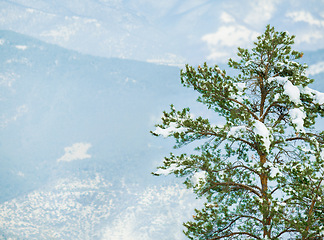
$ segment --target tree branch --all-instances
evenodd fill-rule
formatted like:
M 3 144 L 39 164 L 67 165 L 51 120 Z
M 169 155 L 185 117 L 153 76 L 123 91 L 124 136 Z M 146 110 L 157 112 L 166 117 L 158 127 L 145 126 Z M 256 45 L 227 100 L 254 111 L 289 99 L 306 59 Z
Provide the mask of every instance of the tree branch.
M 240 168 L 241 167 L 246 169 L 260 176 L 260 174 L 256 171 L 253 169 L 242 164 L 238 165 L 232 167 L 229 167 L 225 169 L 221 169 L 224 170 L 231 170 L 236 168 Z M 260 189 L 259 189 L 260 191 L 262 190 Z
M 220 233 L 226 230 L 232 226 L 235 222 L 241 218 L 250 218 L 259 222 L 262 224 L 263 222 L 259 219 L 255 217 L 246 215 L 241 215 L 239 216 L 230 222 L 227 226 L 222 229 L 217 231 L 217 233 Z
M 284 230 L 275 236 L 274 239 L 275 239 L 279 238 L 282 234 L 290 232 L 298 232 L 298 231 L 290 229 L 286 229 Z
M 244 184 L 232 182 L 213 182 L 213 185 L 201 193 L 203 194 L 205 193 L 214 187 L 221 186 L 234 186 L 240 189 L 243 189 L 248 191 L 256 195 L 260 198 L 262 198 L 261 194 L 252 187 L 258 188 L 255 186 L 249 186 Z M 259 188 L 258 189 L 259 191 Z
M 287 117 L 287 114 L 285 114 L 281 113 L 278 118 L 276 122 L 273 124 L 272 128 L 274 128 L 283 120 L 286 115 Z
M 259 119 L 246 105 L 242 103 L 235 99 L 231 98 L 227 98 L 227 99 L 236 103 L 240 105 L 245 108 L 246 111 L 251 114 L 251 115 L 255 120 L 259 120 Z
M 271 195 L 279 189 L 279 187 L 276 187 L 275 189 L 271 191 L 270 195 Z
M 262 224 L 263 224 L 262 220 L 259 219 L 255 217 L 247 215 L 241 215 L 241 217 L 246 218 L 250 218 L 255 220 L 261 223 Z
M 276 102 L 274 102 L 269 105 L 264 113 L 261 118 L 260 120 L 262 123 L 269 112 L 271 108 L 277 104 L 279 102 L 274 101 Z
M 290 141 L 301 140 L 308 142 L 310 142 L 310 139 L 304 137 L 298 136 L 296 137 L 287 138 L 285 139 L 280 141 L 276 141 L 272 142 L 271 146 L 272 145 L 273 146 L 277 144 L 282 143 L 286 141 Z
M 315 191 L 314 190 L 315 194 L 313 197 L 310 208 L 308 212 L 308 218 L 307 223 L 306 232 L 308 232 L 310 227 L 311 216 L 313 213 L 313 212 L 317 198 L 318 194 L 317 195 L 318 190 L 320 187 L 323 180 L 323 178 L 318 184 Z
M 217 91 L 215 92 L 223 98 L 236 103 L 243 107 L 255 120 L 259 120 L 259 118 L 248 108 L 249 107 L 239 101 L 233 98 L 227 97 L 219 91 Z M 210 92 L 210 90 L 202 88 L 202 87 L 197 85 L 193 85 L 193 87 L 201 91 L 208 92 Z M 216 90 L 217 88 L 217 86 L 213 86 L 215 87 Z
M 223 236 L 215 237 L 208 239 L 209 240 L 215 240 L 224 238 L 229 237 L 231 237 L 237 235 L 247 235 L 256 239 L 261 239 L 259 240 L 263 239 L 259 237 L 247 232 L 234 232 Z
M 253 149 L 257 151 L 257 150 L 254 145 L 254 144 L 244 139 L 240 138 L 234 138 L 237 140 L 247 144 L 248 145 Z

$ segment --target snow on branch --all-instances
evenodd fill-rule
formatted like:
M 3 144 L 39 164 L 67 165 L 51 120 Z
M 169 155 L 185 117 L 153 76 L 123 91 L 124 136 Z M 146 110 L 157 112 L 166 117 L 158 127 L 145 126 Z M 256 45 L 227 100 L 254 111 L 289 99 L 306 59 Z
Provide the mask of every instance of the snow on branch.
M 302 108 L 294 108 L 289 110 L 289 114 L 292 122 L 295 126 L 297 132 L 300 132 L 305 133 L 304 124 L 304 120 L 306 117 L 306 115 Z
M 324 93 L 318 91 L 310 88 L 308 87 L 306 87 L 301 89 L 301 93 L 306 94 L 310 96 L 312 96 L 314 103 L 317 104 L 323 105 L 324 103 Z
M 276 76 L 278 77 L 272 77 L 268 78 L 268 81 L 271 82 L 275 81 L 280 85 L 282 85 L 284 90 L 283 94 L 289 97 L 289 100 L 293 102 L 297 105 L 301 103 L 300 96 L 300 91 L 298 87 L 294 85 L 293 84 L 288 78 L 289 77 L 282 77 Z
M 170 136 L 174 133 L 181 133 L 187 130 L 186 129 L 186 128 L 179 126 L 179 124 L 175 122 L 171 122 L 169 126 L 169 127 L 166 128 L 156 127 L 155 131 L 152 132 L 157 135 L 161 135 L 165 138 Z
M 267 153 L 269 152 L 271 140 L 270 142 L 270 133 L 268 129 L 265 125 L 265 124 L 259 121 L 255 121 L 254 126 L 254 133 L 258 136 L 260 136 L 263 142 L 263 146 L 265 147 Z

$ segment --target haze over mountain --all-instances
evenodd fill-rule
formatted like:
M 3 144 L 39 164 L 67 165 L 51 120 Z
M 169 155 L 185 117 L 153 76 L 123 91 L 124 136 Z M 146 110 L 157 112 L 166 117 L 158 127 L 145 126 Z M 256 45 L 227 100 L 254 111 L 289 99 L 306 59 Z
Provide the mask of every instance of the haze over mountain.
M 306 1 L 298 0 L 281 1 L 275 0 L 250 0 L 242 2 L 237 0 L 222 1 L 218 0 L 190 0 L 186 1 L 176 0 L 166 0 L 162 2 L 149 0 L 139 0 L 135 1 L 123 0 L 100 0 L 66 1 L 58 0 L 54 1 L 38 0 L 29 1 L 15 0 L 1 0 L 0 5 L 0 29 L 11 30 L 38 38 L 47 42 L 57 44 L 64 47 L 99 56 L 124 58 L 172 64 L 200 64 L 207 60 L 213 63 L 224 62 L 236 52 L 237 46 L 246 47 L 250 46 L 255 37 L 263 32 L 265 27 L 269 23 L 282 31 L 288 31 L 292 34 L 297 35 L 296 47 L 304 51 L 324 48 L 324 1 L 312 0 Z
M 228 57 L 232 57 L 237 46 L 248 47 L 255 34 L 262 31 L 268 22 L 280 25 L 279 29 L 297 33 L 296 48 L 304 50 L 304 57 L 300 60 L 309 64 L 309 76 L 315 79 L 314 88 L 323 92 L 324 63 L 323 2 L 309 1 L 307 5 L 300 1 L 272 2 L 247 1 L 246 7 L 236 1 L 170 1 L 158 2 L 142 0 L 136 1 L 54 1 L 13 1 L 0 1 L 0 62 L 0 154 L 0 239 L 107 239 L 112 240 L 145 239 L 185 239 L 182 233 L 182 222 L 192 218 L 193 209 L 202 204 L 173 177 L 154 177 L 150 174 L 171 150 L 173 142 L 152 137 L 149 132 L 159 120 L 163 110 L 167 110 L 172 102 L 178 108 L 190 106 L 193 113 L 215 119 L 213 113 L 205 111 L 195 100 L 197 96 L 193 90 L 184 88 L 180 85 L 179 67 L 188 62 L 193 65 L 205 61 L 222 63 Z
M 136 217 L 130 223 L 142 239 L 152 239 L 153 235 L 176 222 L 179 228 L 173 234 L 181 234 L 181 220 L 185 216 L 184 211 L 192 212 L 193 207 L 185 208 L 196 204 L 191 193 L 162 180 L 149 175 L 162 160 L 162 153 L 171 145 L 150 136 L 149 130 L 153 129 L 163 109 L 167 109 L 170 103 L 180 104 L 194 102 L 193 93 L 181 87 L 178 77 L 179 69 L 175 67 L 163 66 L 130 60 L 108 59 L 81 54 L 52 45 L 9 31 L 0 31 L 1 91 L 1 125 L 0 149 L 2 158 L 1 163 L 1 188 L 0 227 L 4 240 L 9 237 L 41 239 L 99 239 L 104 236 L 106 227 L 109 222 L 116 230 L 121 231 L 117 221 L 124 221 L 127 214 L 162 214 L 172 214 L 167 211 L 169 205 L 174 205 L 173 214 L 179 214 L 165 226 L 160 226 L 158 218 L 155 229 L 139 231 L 142 226 Z M 186 198 L 192 200 L 185 204 Z

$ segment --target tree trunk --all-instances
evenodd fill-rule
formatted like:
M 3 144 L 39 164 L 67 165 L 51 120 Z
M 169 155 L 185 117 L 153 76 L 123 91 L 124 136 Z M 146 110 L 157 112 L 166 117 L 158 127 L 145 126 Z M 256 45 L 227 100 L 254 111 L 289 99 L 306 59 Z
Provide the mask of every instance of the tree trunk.
M 263 209 L 262 208 L 263 214 L 263 222 L 264 232 L 263 237 L 267 236 L 270 238 L 270 229 L 271 220 L 269 212 L 270 214 L 270 205 L 267 193 L 268 191 L 268 176 L 264 173 L 263 172 L 260 176 L 261 187 L 262 191 L 262 201 L 263 201 L 262 205 Z M 267 161 L 266 155 L 262 154 L 260 156 L 260 161 L 262 165 L 266 163 Z

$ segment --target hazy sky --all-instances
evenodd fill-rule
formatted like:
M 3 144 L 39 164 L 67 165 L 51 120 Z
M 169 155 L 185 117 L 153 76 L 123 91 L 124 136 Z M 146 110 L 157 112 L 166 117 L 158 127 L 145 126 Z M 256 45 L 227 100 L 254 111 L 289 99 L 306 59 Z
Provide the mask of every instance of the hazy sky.
M 59 0 L 55 1 L 35 0 L 17 0 L 5 1 L 1 0 L 0 5 L 0 28 L 13 30 L 22 33 L 81 52 L 100 56 L 126 58 L 171 64 L 184 63 L 199 63 L 207 60 L 213 62 L 222 62 L 234 55 L 237 46 L 248 47 L 258 34 L 263 32 L 266 25 L 270 23 L 278 30 L 297 35 L 296 42 L 296 47 L 302 50 L 315 50 L 324 47 L 324 0 L 318 0 L 245 0 L 228 0 L 224 1 L 216 0 L 166 0 L 162 1 L 146 0 L 85 0 L 81 1 L 73 0 L 69 1 Z
M 236 51 L 237 46 L 249 47 L 254 38 L 264 31 L 265 26 L 269 23 L 281 31 L 285 31 L 297 35 L 296 42 L 296 47 L 302 50 L 313 50 L 324 48 L 324 0 L 288 0 L 284 1 L 276 0 L 228 0 L 224 1 L 216 0 L 167 0 L 163 1 L 143 0 L 99 0 L 67 1 L 59 0 L 55 1 L 35 0 L 12 0 L 10 1 L 0 1 L 0 28 L 13 30 L 22 33 L 56 44 L 85 53 L 107 57 L 127 58 L 155 62 L 163 62 L 169 64 L 175 64 L 187 62 L 195 64 L 204 61 L 223 62 L 233 55 Z

